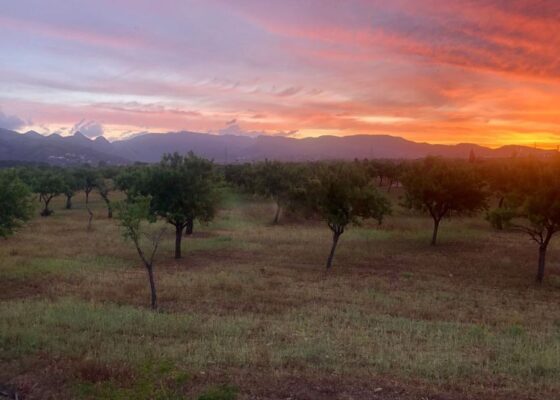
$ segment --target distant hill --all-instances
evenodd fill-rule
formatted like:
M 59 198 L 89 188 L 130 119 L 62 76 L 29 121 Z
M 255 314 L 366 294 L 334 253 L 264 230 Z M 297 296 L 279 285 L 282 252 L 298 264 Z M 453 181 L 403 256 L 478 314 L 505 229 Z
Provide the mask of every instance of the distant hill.
M 44 136 L 32 131 L 24 133 L 0 129 L 0 161 L 11 161 L 45 163 L 60 165 L 69 165 L 86 163 L 95 164 L 102 162 L 110 164 L 125 164 L 135 162 L 158 162 L 164 153 L 193 151 L 197 155 L 214 160 L 220 163 L 228 163 L 262 160 L 305 161 L 309 160 L 369 158 L 388 159 L 413 159 L 433 155 L 451 158 L 468 158 L 471 149 L 478 158 L 505 158 L 515 155 L 545 157 L 557 152 L 522 146 L 508 146 L 492 149 L 474 144 L 438 145 L 410 141 L 400 137 L 385 135 L 358 135 L 342 137 L 330 136 L 298 139 L 285 137 L 265 136 L 252 137 L 228 135 L 215 135 L 191 132 L 151 133 L 125 140 L 110 142 L 102 137 L 91 140 L 78 132 L 71 136 L 64 137 L 57 135 Z
M 37 163 L 47 163 L 55 165 L 65 165 L 89 163 L 94 164 L 105 162 L 112 164 L 123 164 L 131 161 L 113 153 L 111 144 L 107 141 L 108 147 L 100 141 L 92 141 L 78 132 L 74 136 L 64 137 L 57 135 L 44 136 L 32 131 L 22 134 L 11 130 L 0 129 L 0 161 L 13 161 Z

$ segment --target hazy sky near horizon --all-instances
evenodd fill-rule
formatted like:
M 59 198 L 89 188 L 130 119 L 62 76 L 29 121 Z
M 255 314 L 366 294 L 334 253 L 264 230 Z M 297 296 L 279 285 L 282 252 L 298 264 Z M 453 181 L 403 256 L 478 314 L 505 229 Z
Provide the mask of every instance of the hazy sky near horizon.
M 91 137 L 103 134 L 109 138 L 126 137 L 143 131 L 160 132 L 184 130 L 222 134 L 313 136 L 324 135 L 387 134 L 436 143 L 474 142 L 494 146 L 513 143 L 555 146 L 560 143 L 560 1 L 554 0 L 165 0 L 22 0 L 0 1 L 0 127 L 22 131 L 32 129 L 44 134 L 80 131 Z

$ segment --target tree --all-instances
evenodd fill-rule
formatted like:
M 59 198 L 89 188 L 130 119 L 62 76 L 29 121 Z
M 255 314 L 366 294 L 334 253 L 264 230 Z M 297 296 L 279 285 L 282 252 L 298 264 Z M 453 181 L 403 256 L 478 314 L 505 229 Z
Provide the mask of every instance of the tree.
M 38 170 L 34 182 L 34 191 L 39 194 L 39 198 L 43 205 L 43 208 L 40 215 L 45 217 L 50 216 L 53 212 L 49 207 L 51 200 L 65 191 L 65 184 L 61 174 L 53 170 L 47 170 L 39 172 Z
M 257 192 L 256 187 L 256 173 L 257 173 L 255 165 L 250 163 L 245 163 L 243 164 L 230 164 L 223 166 L 223 173 L 226 182 L 244 192 L 254 194 Z
M 364 170 L 348 163 L 338 163 L 330 165 L 319 165 L 303 191 L 300 198 L 306 210 L 326 221 L 333 234 L 332 244 L 326 265 L 328 271 L 331 267 L 338 241 L 348 225 L 352 223 L 359 224 L 362 219 L 374 218 L 380 223 L 385 215 L 389 214 L 391 210 L 389 201 L 374 188 Z
M 202 222 L 207 222 L 213 219 L 219 200 L 219 194 L 217 186 L 218 178 L 215 172 L 213 162 L 197 157 L 192 152 L 184 157 L 176 153 L 165 155 L 159 165 L 149 170 L 144 183 L 139 185 L 139 190 L 142 194 L 151 196 L 151 206 L 154 213 L 164 219 L 175 227 L 175 259 L 181 258 L 181 245 L 183 231 L 190 221 L 198 220 Z
M 119 171 L 114 178 L 114 184 L 115 188 L 123 192 L 128 197 L 134 197 L 140 192 L 142 183 L 146 180 L 146 176 L 147 168 L 143 166 L 141 167 L 137 166 L 133 166 L 124 168 Z
M 499 207 L 490 214 L 500 213 L 501 221 L 505 222 L 505 225 L 514 229 L 528 234 L 530 238 L 538 244 L 538 261 L 536 281 L 541 284 L 544 278 L 547 249 L 552 238 L 560 229 L 560 165 L 553 163 L 547 165 L 543 163 L 534 163 L 532 170 L 525 170 L 525 176 L 520 179 L 518 186 L 511 190 L 507 202 L 506 213 Z M 490 218 L 491 223 L 497 218 Z
M 95 186 L 100 196 L 105 203 L 107 208 L 108 218 L 111 219 L 113 215 L 112 204 L 109 197 L 110 192 L 114 189 L 114 184 L 112 180 L 104 177 L 100 177 L 95 181 Z
M 62 171 L 62 178 L 64 182 L 64 190 L 63 192 L 66 197 L 66 201 L 65 208 L 68 209 L 72 209 L 72 199 L 77 191 L 80 190 L 81 186 L 75 171 L 67 170 Z
M 428 212 L 432 218 L 434 223 L 431 244 L 436 245 L 439 226 L 442 219 L 448 217 L 452 214 L 467 214 L 486 208 L 486 194 L 483 181 L 476 175 L 475 171 L 468 163 L 446 160 L 439 158 L 429 157 L 411 165 L 402 177 L 402 182 L 406 191 L 405 205 L 412 209 Z
M 31 218 L 34 209 L 31 192 L 27 186 L 17 177 L 14 171 L 0 171 L 0 237 L 6 237 L 12 235 L 16 229 Z
M 156 310 L 158 306 L 156 288 L 154 274 L 154 260 L 164 231 L 163 229 L 155 233 L 149 234 L 144 234 L 142 223 L 145 221 L 152 223 L 157 220 L 150 210 L 150 198 L 146 197 L 137 197 L 117 204 L 118 216 L 124 238 L 133 242 L 134 246 L 147 271 L 151 295 L 151 305 L 152 309 Z M 145 251 L 142 247 L 142 237 L 147 238 L 150 243 L 150 247 L 149 251 Z
M 86 205 L 90 204 L 89 203 L 89 195 L 94 188 L 97 180 L 98 179 L 97 172 L 89 166 L 86 165 L 77 171 L 77 177 L 81 183 L 81 187 L 84 191 L 86 196 Z
M 275 161 L 266 161 L 255 166 L 255 189 L 258 194 L 271 199 L 276 203 L 276 211 L 273 220 L 273 224 L 278 224 L 282 210 L 289 206 L 289 202 L 294 190 L 303 177 L 303 170 L 296 165 L 292 164 L 283 163 Z

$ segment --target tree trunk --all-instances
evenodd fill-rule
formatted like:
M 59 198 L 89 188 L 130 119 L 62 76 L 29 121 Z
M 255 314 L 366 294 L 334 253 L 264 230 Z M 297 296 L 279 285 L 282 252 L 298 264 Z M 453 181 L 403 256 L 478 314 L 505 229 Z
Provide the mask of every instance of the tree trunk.
M 273 222 L 274 225 L 278 224 L 279 222 L 280 215 L 281 211 L 281 207 L 279 203 L 277 203 L 277 207 L 275 215 Z
M 104 198 L 105 204 L 106 202 L 107 212 L 108 217 L 110 220 L 113 216 L 112 206 L 110 200 L 108 198 Z
M 328 270 L 331 268 L 336 248 L 339 238 L 341 234 L 337 231 L 336 230 L 333 234 L 333 240 L 331 250 L 327 261 L 326 268 Z
M 92 229 L 92 220 L 94 215 L 87 204 L 86 202 L 86 209 L 88 213 L 88 220 L 87 231 L 91 231 Z
M 175 259 L 180 259 L 181 257 L 181 244 L 183 229 L 183 225 L 181 224 L 177 224 L 176 227 L 175 249 Z
M 72 209 L 72 196 L 66 195 L 66 209 Z
M 538 269 L 536 280 L 539 284 L 543 282 L 545 269 L 545 261 L 547 248 L 547 244 L 541 244 L 539 247 Z
M 504 196 L 501 196 L 499 199 L 498 206 L 498 208 L 501 208 L 499 209 L 503 208 L 504 200 L 505 200 Z
M 434 218 L 434 225 L 432 238 L 431 245 L 434 246 L 436 245 L 438 232 L 440 220 Z
M 153 310 L 157 310 L 157 298 L 155 282 L 153 273 L 153 269 L 152 265 L 146 265 L 147 270 L 149 279 L 151 294 L 151 306 Z
M 41 213 L 40 215 L 44 217 L 50 216 L 52 213 L 52 212 L 49 208 L 49 204 L 51 199 L 47 198 L 43 198 L 44 204 L 44 208 Z
M 86 190 L 85 193 L 86 197 L 86 201 L 85 202 L 87 206 L 89 203 L 89 195 L 90 191 Z
M 185 236 L 189 236 L 193 234 L 194 223 L 194 219 L 192 218 L 188 218 L 186 223 L 185 230 Z

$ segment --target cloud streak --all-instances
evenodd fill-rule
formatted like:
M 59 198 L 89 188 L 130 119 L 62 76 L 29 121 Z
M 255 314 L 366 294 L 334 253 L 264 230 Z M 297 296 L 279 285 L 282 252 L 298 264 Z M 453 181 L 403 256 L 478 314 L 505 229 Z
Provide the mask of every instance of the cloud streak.
M 448 2 L 437 0 L 350 0 L 343 2 L 308 1 L 220 0 L 162 0 L 157 7 L 150 0 L 102 0 L 78 6 L 56 0 L 30 0 L 31 6 L 9 1 L 0 17 L 0 49 L 14 61 L 0 65 L 0 104 L 7 115 L 29 115 L 42 131 L 58 131 L 62 126 L 76 129 L 75 122 L 84 119 L 79 129 L 91 137 L 102 134 L 114 138 L 134 132 L 183 130 L 246 135 L 273 134 L 297 136 L 325 134 L 390 133 L 416 140 L 448 143 L 473 141 L 489 145 L 536 142 L 553 146 L 560 141 L 560 2 L 553 0 L 464 0 Z M 19 129 L 25 124 L 0 113 L 0 122 Z

